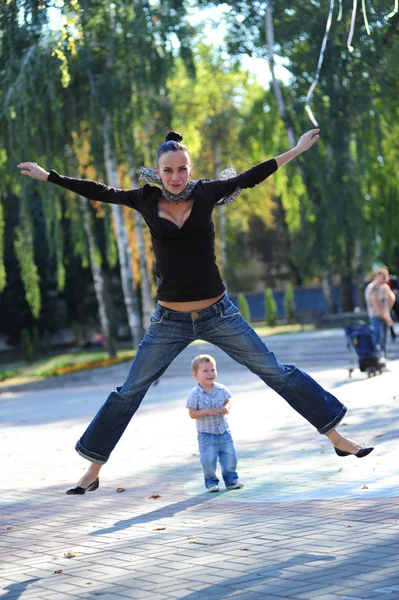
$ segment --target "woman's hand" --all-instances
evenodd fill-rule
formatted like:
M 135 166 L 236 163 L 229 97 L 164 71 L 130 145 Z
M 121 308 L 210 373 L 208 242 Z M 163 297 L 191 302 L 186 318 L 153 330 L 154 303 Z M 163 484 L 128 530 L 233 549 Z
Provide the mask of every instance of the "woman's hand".
M 293 159 L 313 146 L 319 138 L 319 129 L 314 129 L 306 132 L 300 137 L 296 146 L 290 150 L 286 152 L 281 155 L 274 157 L 277 163 L 278 169 L 284 165 Z
M 32 178 L 42 180 L 47 180 L 49 175 L 50 174 L 46 171 L 36 163 L 30 162 L 24 162 L 17 165 L 21 172 L 21 174 L 26 175 Z
M 319 133 L 320 129 L 314 129 L 308 131 L 301 136 L 297 142 L 296 149 L 301 153 L 307 150 L 313 146 L 319 138 Z

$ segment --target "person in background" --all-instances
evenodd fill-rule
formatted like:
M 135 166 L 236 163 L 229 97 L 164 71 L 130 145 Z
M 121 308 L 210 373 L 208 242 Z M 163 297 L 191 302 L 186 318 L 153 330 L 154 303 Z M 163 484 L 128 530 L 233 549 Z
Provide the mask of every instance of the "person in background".
M 375 341 L 383 357 L 386 355 L 386 349 L 387 333 L 388 327 L 393 327 L 393 321 L 390 313 L 396 298 L 395 294 L 393 293 L 387 283 L 389 280 L 389 272 L 387 268 L 383 267 L 375 272 L 373 279 L 366 288 L 365 293 L 365 298 L 367 307 L 368 315 L 370 319 L 371 325 L 374 331 Z

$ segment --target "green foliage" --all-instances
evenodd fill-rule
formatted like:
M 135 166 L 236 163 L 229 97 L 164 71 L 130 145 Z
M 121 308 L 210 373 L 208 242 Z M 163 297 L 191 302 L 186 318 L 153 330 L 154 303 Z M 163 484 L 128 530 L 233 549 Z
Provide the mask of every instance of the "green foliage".
M 106 238 L 106 250 L 108 263 L 111 267 L 115 267 L 118 262 L 118 250 L 113 227 L 112 210 L 110 206 L 107 206 L 105 212 L 105 217 L 104 222 Z
M 32 341 L 33 358 L 36 360 L 40 357 L 41 353 L 41 339 L 40 332 L 37 326 L 32 327 L 31 343 Z
M 295 322 L 295 306 L 294 287 L 292 283 L 288 281 L 284 295 L 284 305 L 286 320 L 287 324 L 291 324 Z
M 25 288 L 25 296 L 34 317 L 39 317 L 41 306 L 41 297 L 39 283 L 39 278 L 38 269 L 34 259 L 34 246 L 33 231 L 29 211 L 25 200 L 22 200 L 21 205 L 20 224 L 15 230 L 14 250 L 18 260 L 21 273 L 21 277 Z
M 250 310 L 248 302 L 246 298 L 243 294 L 238 294 L 237 299 L 239 311 L 245 320 L 250 323 L 251 321 L 251 317 Z
M 4 262 L 4 249 L 5 223 L 3 207 L 0 201 L 0 292 L 4 290 L 6 283 L 6 274 Z
M 34 351 L 32 342 L 30 334 L 27 329 L 23 329 L 21 333 L 21 351 L 22 359 L 26 362 L 31 362 L 34 357 Z
M 51 335 L 49 331 L 45 330 L 42 334 L 41 337 L 41 341 L 40 345 L 42 353 L 45 354 L 51 351 Z
M 74 255 L 79 257 L 83 268 L 88 268 L 90 264 L 88 243 L 84 231 L 82 224 L 83 222 L 83 217 L 80 205 L 80 198 L 75 197 L 68 200 L 68 203 L 66 211 L 66 216 L 69 220 L 69 232 L 71 239 L 71 244 Z
M 73 320 L 72 324 L 74 343 L 77 345 L 81 344 L 83 337 L 81 324 L 77 321 Z
M 277 307 L 276 302 L 274 298 L 273 292 L 270 288 L 266 288 L 265 293 L 265 322 L 267 326 L 274 327 L 277 322 Z
M 22 372 L 20 368 L 16 368 L 14 369 L 10 369 L 0 370 L 0 382 L 10 378 L 18 376 Z

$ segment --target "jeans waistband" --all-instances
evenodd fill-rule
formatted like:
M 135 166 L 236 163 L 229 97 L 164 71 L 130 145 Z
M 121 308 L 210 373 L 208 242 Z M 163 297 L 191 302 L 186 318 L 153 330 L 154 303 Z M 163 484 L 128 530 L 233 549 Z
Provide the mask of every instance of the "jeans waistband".
M 204 318 L 208 318 L 218 313 L 227 306 L 231 302 L 229 297 L 226 292 L 221 299 L 208 307 L 201 309 L 185 312 L 172 310 L 164 307 L 157 302 L 157 310 L 160 311 L 162 316 L 177 321 L 186 321 L 199 320 Z

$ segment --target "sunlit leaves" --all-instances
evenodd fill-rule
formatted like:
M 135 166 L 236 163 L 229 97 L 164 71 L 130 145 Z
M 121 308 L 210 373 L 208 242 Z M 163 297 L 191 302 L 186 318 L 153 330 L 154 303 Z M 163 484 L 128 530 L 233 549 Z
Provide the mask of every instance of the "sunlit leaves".
M 35 263 L 34 252 L 34 242 L 32 225 L 27 201 L 24 197 L 21 201 L 20 224 L 15 231 L 15 237 L 14 246 L 21 273 L 21 277 L 24 284 L 26 299 L 32 311 L 33 316 L 37 318 L 39 316 L 41 307 L 41 300 L 38 269 Z

